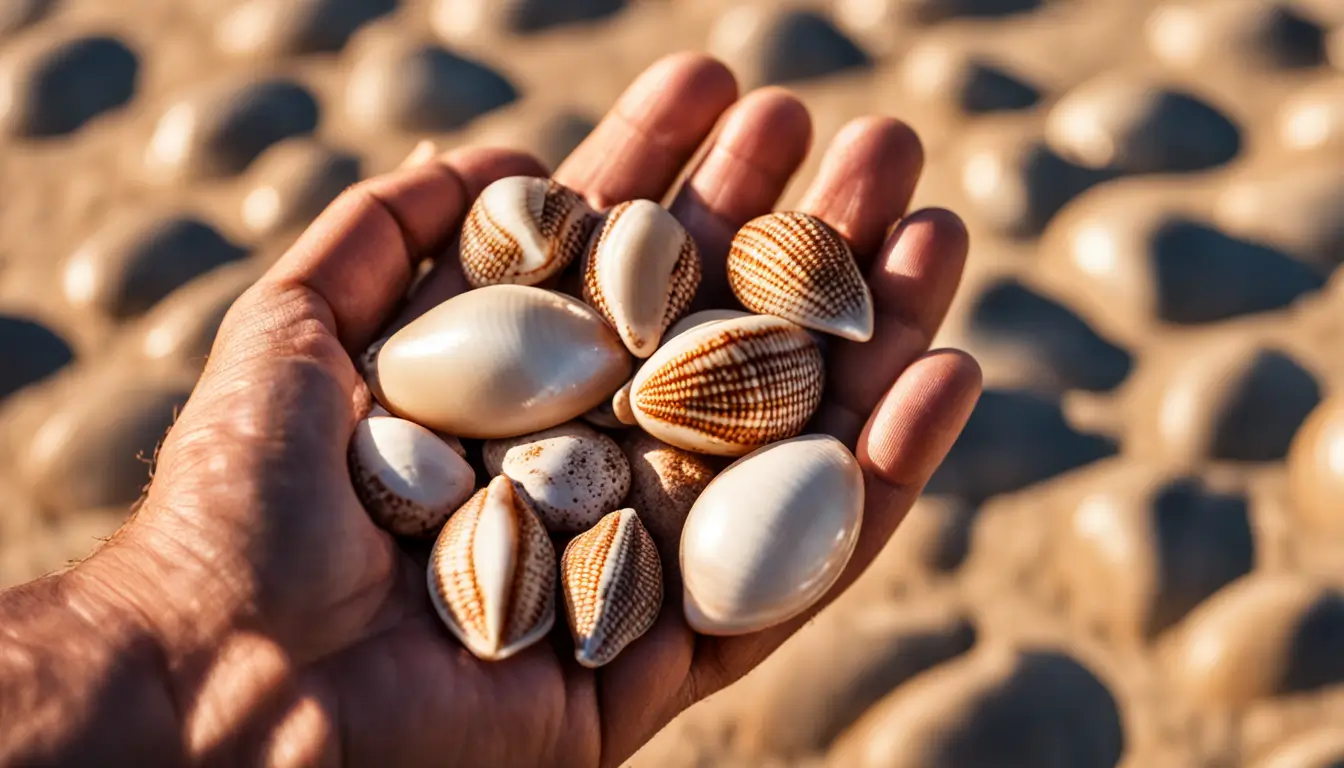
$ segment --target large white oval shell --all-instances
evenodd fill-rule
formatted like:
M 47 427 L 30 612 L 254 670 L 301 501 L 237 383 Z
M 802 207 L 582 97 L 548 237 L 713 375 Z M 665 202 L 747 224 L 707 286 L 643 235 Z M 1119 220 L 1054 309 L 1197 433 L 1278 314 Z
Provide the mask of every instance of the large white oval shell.
M 630 385 L 629 408 L 642 429 L 663 441 L 686 450 L 716 455 L 741 456 L 767 443 L 798 436 L 820 403 L 824 382 L 824 369 L 821 350 L 809 332 L 785 319 L 756 315 L 701 324 L 669 341 L 642 366 Z
M 840 441 L 826 435 L 807 435 L 764 447 L 734 462 L 711 482 L 690 510 L 683 533 L 680 553 L 686 620 L 696 632 L 709 635 L 736 635 L 758 631 L 793 618 L 817 602 L 836 582 L 853 553 L 860 531 L 864 497 L 863 475 L 856 459 Z
M 569 421 L 600 404 L 627 381 L 631 372 L 631 358 L 617 335 L 595 311 L 576 299 L 544 289 L 514 285 L 497 285 L 467 292 L 441 304 L 398 331 L 378 350 L 369 383 L 381 404 L 390 412 L 440 432 L 468 438 L 499 438 L 531 433 Z

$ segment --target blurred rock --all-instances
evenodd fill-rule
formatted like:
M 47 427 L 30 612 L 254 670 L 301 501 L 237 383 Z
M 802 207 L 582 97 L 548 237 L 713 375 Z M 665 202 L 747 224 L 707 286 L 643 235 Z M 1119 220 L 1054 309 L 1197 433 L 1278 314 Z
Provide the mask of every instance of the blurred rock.
M 1295 575 L 1262 575 L 1243 579 L 1219 592 L 1194 611 L 1178 629 L 1166 651 L 1165 661 L 1170 681 L 1188 697 L 1204 706 L 1236 707 L 1259 699 L 1314 690 L 1344 681 L 1344 655 L 1338 650 L 1344 646 L 1344 596 Z
M 927 486 L 927 493 L 950 494 L 977 503 L 994 495 L 1015 490 L 1116 453 L 1117 447 L 1109 438 L 1076 432 L 1065 422 L 1058 401 L 1027 392 L 989 389 L 983 393 L 963 432 Z
M 1316 531 L 1344 534 L 1344 397 L 1335 396 L 1320 404 L 1311 414 L 1295 435 L 1288 454 L 1287 466 L 1292 499 L 1299 521 Z
M 361 179 L 361 165 L 359 157 L 332 149 L 312 139 L 301 137 L 278 142 L 258 157 L 250 170 L 242 205 L 242 220 L 249 229 L 261 235 L 268 235 L 289 227 L 306 225 L 342 192 Z
M 922 672 L 968 651 L 975 642 L 976 628 L 951 606 L 922 606 L 914 611 L 907 605 L 884 605 L 823 619 L 807 626 L 769 658 L 745 685 L 754 704 L 743 711 L 737 734 L 748 755 L 794 757 L 824 751 L 834 739 L 879 699 Z
M 346 87 L 345 104 L 349 119 L 368 131 L 395 129 L 416 132 L 440 132 L 456 130 L 482 115 L 512 103 L 519 98 L 519 93 L 507 79 L 486 66 L 432 45 L 406 45 L 401 41 L 389 40 L 361 52 L 354 64 Z
M 470 42 L 484 35 L 521 34 L 541 32 L 558 26 L 598 20 L 614 15 L 625 7 L 627 0 L 434 0 L 430 12 L 430 21 L 435 32 L 448 42 Z
M 976 54 L 949 44 L 946 40 L 933 39 L 914 45 L 906 54 L 901 71 L 902 82 L 906 91 L 922 104 L 955 113 L 975 114 L 1026 109 L 1036 104 L 1040 98 L 1038 90 L 995 63 Z
M 1159 400 L 1143 412 L 1156 422 L 1157 449 L 1165 460 L 1187 467 L 1206 459 L 1251 462 L 1275 461 L 1284 457 L 1297 430 L 1321 398 L 1321 391 L 1314 375 L 1281 350 L 1247 344 L 1236 338 L 1223 343 L 1211 344 L 1189 354 L 1171 372 Z
M 152 360 L 172 359 L 202 369 L 224 316 L 235 301 L 260 275 L 261 269 L 249 260 L 221 267 L 193 280 L 174 291 L 154 307 L 142 320 L 137 335 L 137 349 L 144 358 Z
M 563 112 L 547 119 L 538 126 L 532 127 L 530 132 L 535 132 L 535 154 L 548 168 L 555 169 L 583 142 L 596 126 L 596 122 L 585 115 L 569 112 Z
M 1216 215 L 1219 223 L 1232 232 L 1261 240 L 1313 260 L 1329 269 L 1344 260 L 1344 167 L 1336 163 L 1322 163 L 1286 170 L 1279 169 L 1232 184 L 1217 198 Z
M 837 20 L 847 28 L 863 32 L 879 27 L 916 24 L 933 24 L 957 18 L 990 18 L 1033 10 L 1041 5 L 1041 0 L 837 0 L 835 12 Z
M 74 356 L 72 350 L 63 338 L 36 320 L 8 314 L 0 314 L 0 357 L 4 362 L 0 367 L 0 400 L 25 387 L 40 381 L 55 373 L 70 363 Z
M 1260 760 L 1252 764 L 1254 768 L 1339 768 L 1344 765 L 1344 727 L 1328 725 L 1318 729 L 1294 736 Z
M 70 134 L 101 114 L 125 105 L 134 96 L 139 70 L 139 57 L 120 40 L 106 36 L 28 39 L 6 51 L 0 63 L 0 125 L 6 133 L 19 136 L 42 137 Z
M 811 11 L 777 7 L 768 4 L 738 5 L 723 13 L 712 29 L 707 47 L 710 53 L 728 63 L 743 84 L 752 86 L 791 83 L 825 76 L 870 65 L 867 54 L 835 27 L 827 17 Z
M 341 50 L 353 33 L 367 22 L 396 10 L 398 0 L 247 0 L 232 9 L 215 28 L 215 43 L 225 53 L 240 57 L 261 59 Z
M 228 241 L 210 225 L 188 216 L 162 216 L 136 214 L 114 217 L 79 247 L 65 262 L 62 272 L 62 286 L 66 302 L 84 311 L 95 311 L 116 319 L 123 319 L 141 314 L 183 284 L 219 266 L 245 258 L 246 252 Z
M 1078 617 L 1118 639 L 1142 642 L 1157 636 L 1222 587 L 1251 571 L 1255 563 L 1255 544 L 1246 497 L 1213 491 L 1197 478 L 1185 477 L 1163 480 L 1146 471 L 1120 473 L 1109 486 L 1090 492 L 1069 515 L 1060 550 L 1062 575 L 1071 594 Z
M 172 104 L 159 119 L 144 155 L 144 162 L 151 179 L 162 182 L 180 182 L 235 175 L 243 171 L 269 147 L 287 138 L 312 133 L 318 125 L 320 109 L 315 97 L 303 86 L 290 80 L 271 80 L 234 82 L 194 89 Z
M 5 38 L 39 20 L 51 10 L 54 5 L 54 0 L 6 0 L 0 7 L 0 39 Z
M 1169 66 L 1182 69 L 1194 69 L 1202 67 L 1250 67 L 1271 69 L 1309 67 L 1320 64 L 1324 56 L 1324 35 L 1322 29 L 1295 10 L 1290 3 L 1267 0 L 1174 0 L 1157 8 L 1149 18 L 1145 29 L 1148 45 L 1156 57 Z
M 1084 167 L 1128 173 L 1187 172 L 1223 164 L 1238 155 L 1241 145 L 1240 131 L 1224 114 L 1190 94 L 1165 88 L 1125 73 L 1107 73 L 1082 84 L 1061 98 L 1049 112 L 1045 131 L 1048 144 L 1062 157 Z
M 1278 114 L 1278 131 L 1280 140 L 1285 147 L 1299 151 L 1329 150 L 1339 152 L 1344 151 L 1344 74 L 1317 82 L 1304 87 L 1286 101 Z
M 142 381 L 114 375 L 89 380 L 84 387 L 77 389 L 39 425 L 20 461 L 21 475 L 40 502 L 54 510 L 78 510 L 134 503 L 151 477 L 148 462 L 190 393 L 190 387 Z
M 968 552 L 972 526 L 976 516 L 976 508 L 957 498 L 922 495 L 900 524 L 884 549 L 883 559 L 891 563 L 893 568 L 912 569 L 928 574 L 944 574 L 953 572 L 961 566 Z
M 706 457 L 679 449 L 662 442 L 638 429 L 630 429 L 619 437 L 618 442 L 630 465 L 631 483 L 624 505 L 635 510 L 657 545 L 665 575 L 670 583 L 679 583 L 679 558 L 681 534 L 687 514 L 699 495 L 714 477 L 716 471 Z
M 999 233 L 1008 236 L 1027 237 L 1039 234 L 1050 220 L 1065 204 L 1088 188 L 1109 178 L 1111 174 L 1074 165 L 1061 157 L 1048 147 L 1041 138 L 1024 134 L 1016 125 L 983 126 L 966 134 L 960 174 L 960 183 L 970 211 Z
M 1124 746 L 1124 733 L 1116 702 L 1105 686 L 1087 669 L 1063 653 L 1055 651 L 1017 651 L 989 646 L 960 660 L 925 673 L 882 700 L 841 736 L 829 756 L 829 764 L 849 768 L 993 768 L 1111 768 L 1119 762 Z
M 1128 376 L 1132 362 L 1129 353 L 1101 337 L 1068 308 L 1031 290 L 1015 280 L 1009 279 L 990 284 L 976 299 L 970 311 L 968 334 L 972 353 L 991 364 L 993 360 L 1008 359 L 1017 368 L 1026 370 L 1032 383 L 1048 389 L 1060 390 L 1075 389 L 1105 391 L 1115 388 Z

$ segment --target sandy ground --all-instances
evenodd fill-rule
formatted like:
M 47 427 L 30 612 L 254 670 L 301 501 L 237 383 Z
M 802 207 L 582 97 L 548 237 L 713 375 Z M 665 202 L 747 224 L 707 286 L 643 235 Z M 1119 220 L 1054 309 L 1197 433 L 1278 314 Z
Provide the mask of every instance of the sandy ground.
M 394 166 L 424 136 L 449 147 L 481 141 L 516 144 L 557 163 L 644 65 L 675 49 L 708 49 L 731 62 L 745 84 L 788 82 L 812 108 L 820 147 L 850 118 L 874 111 L 903 117 L 923 135 L 928 162 L 915 204 L 949 206 L 965 216 L 974 242 L 965 285 L 939 343 L 970 349 L 986 368 L 987 392 L 969 428 L 924 499 L 864 581 L 748 679 L 688 712 L 633 760 L 634 765 L 1057 766 L 1230 766 L 1325 768 L 1344 757 L 1344 439 L 1344 287 L 1330 273 L 1344 255 L 1344 5 L 1336 0 L 853 0 L 735 5 L 712 0 L 303 0 L 14 0 L 0 9 L 0 483 L 0 584 L 18 583 L 82 557 L 119 524 L 147 479 L 147 458 L 193 383 L 224 308 L 341 187 Z

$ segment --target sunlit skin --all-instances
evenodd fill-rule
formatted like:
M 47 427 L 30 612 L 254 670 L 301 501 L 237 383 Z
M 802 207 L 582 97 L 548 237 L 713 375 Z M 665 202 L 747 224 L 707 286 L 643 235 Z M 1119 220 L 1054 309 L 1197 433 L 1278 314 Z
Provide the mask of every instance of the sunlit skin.
M 136 515 L 103 549 L 73 570 L 0 595 L 0 759 L 39 758 L 133 764 L 192 762 L 349 765 L 619 765 L 681 710 L 746 674 L 812 615 L 756 634 L 730 638 L 698 637 L 686 627 L 674 589 L 652 631 L 596 672 L 575 663 L 562 641 L 540 643 L 501 664 L 479 661 L 454 640 L 431 610 L 422 565 L 369 520 L 350 487 L 345 448 L 370 396 L 351 361 L 381 334 L 465 289 L 452 242 L 472 201 L 488 183 L 505 176 L 549 174 L 535 159 L 515 151 L 475 148 L 424 158 L 354 187 L 337 200 L 229 312 L 193 396 L 161 448 L 152 484 Z M 815 424 L 853 446 L 865 473 L 867 503 L 857 552 L 831 599 L 851 583 L 882 548 L 965 423 L 981 388 L 978 366 L 962 352 L 928 350 L 959 283 L 968 237 L 956 216 L 943 210 L 906 211 L 923 163 L 919 142 L 910 129 L 891 118 L 871 117 L 848 123 L 830 144 L 798 207 L 825 220 L 848 240 L 870 281 L 877 307 L 875 336 L 866 344 L 830 343 L 827 394 Z M 731 237 L 742 224 L 774 207 L 811 148 L 810 115 L 796 98 L 777 88 L 740 95 L 727 68 L 703 56 L 682 54 L 659 61 L 634 82 L 594 132 L 553 174 L 601 209 L 636 197 L 665 201 L 685 166 L 700 158 L 668 206 L 696 239 L 705 260 L 705 306 L 732 306 L 723 267 Z M 417 262 L 437 261 L 416 294 L 404 302 Z

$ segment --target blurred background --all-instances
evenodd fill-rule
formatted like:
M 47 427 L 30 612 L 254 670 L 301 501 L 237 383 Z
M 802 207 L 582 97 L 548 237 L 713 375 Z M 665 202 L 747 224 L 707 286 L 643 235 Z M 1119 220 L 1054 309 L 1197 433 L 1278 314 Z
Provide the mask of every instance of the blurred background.
M 928 161 L 915 204 L 949 206 L 968 220 L 973 242 L 965 286 L 938 343 L 971 350 L 986 369 L 986 392 L 966 432 L 918 506 L 864 581 L 746 680 L 684 714 L 632 761 L 641 767 L 747 765 L 1325 768 L 1344 765 L 1344 402 L 1344 285 L 1330 274 L 1344 257 L 1344 0 L 856 0 L 732 3 L 721 0 L 3 0 L 0 20 L 0 586 L 21 582 L 85 556 L 123 520 L 147 479 L 154 447 L 189 392 L 226 307 L 347 184 L 393 168 L 421 139 L 518 145 L 558 164 L 638 72 L 665 52 L 704 49 L 730 62 L 744 85 L 789 85 L 812 107 L 820 147 L 850 118 L 875 111 L 908 120 L 923 137 Z

